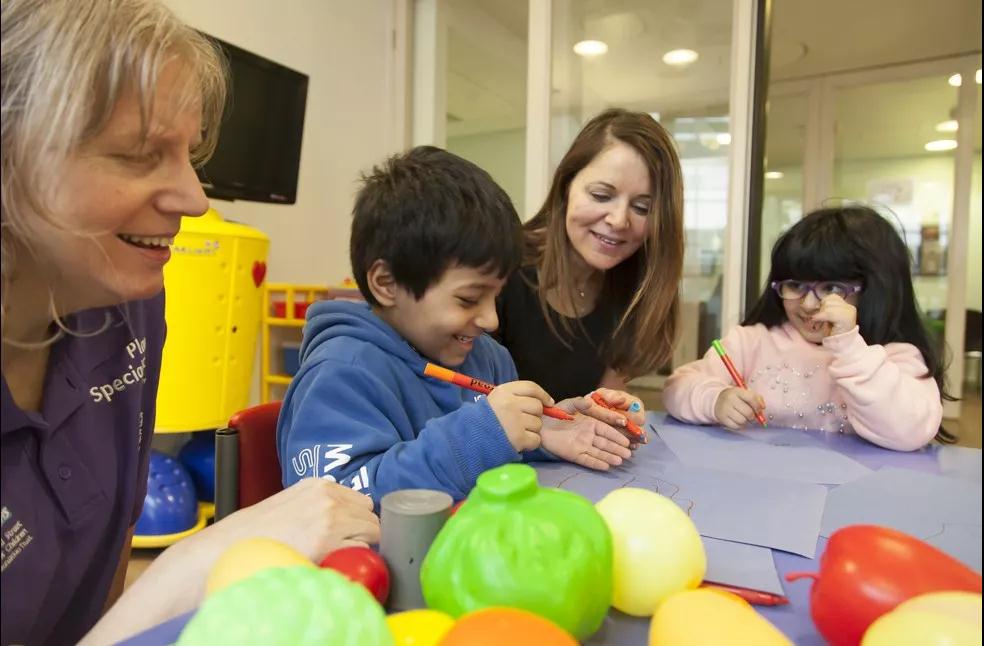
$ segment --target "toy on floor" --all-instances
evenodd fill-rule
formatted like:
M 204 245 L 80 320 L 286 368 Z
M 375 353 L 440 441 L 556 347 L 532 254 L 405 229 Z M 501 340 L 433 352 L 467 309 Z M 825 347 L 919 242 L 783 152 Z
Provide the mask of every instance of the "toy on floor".
M 177 458 L 189 473 L 193 481 L 198 500 L 205 502 L 214 502 L 215 490 L 215 432 L 201 432 L 193 435 L 191 439 L 179 450 Z
M 551 621 L 581 640 L 598 630 L 611 604 L 612 540 L 604 520 L 587 499 L 569 492 L 538 487 L 535 469 L 527 465 L 509 464 L 484 472 L 466 501 L 438 534 L 421 567 L 421 581 L 427 605 L 456 617 L 481 608 L 504 606 L 525 609 Z M 382 540 L 387 540 L 385 521 Z
M 151 450 L 147 489 L 142 510 L 135 527 L 135 534 L 139 536 L 169 536 L 184 533 L 194 528 L 199 519 L 197 498 L 192 479 L 186 469 L 175 459 L 159 451 Z

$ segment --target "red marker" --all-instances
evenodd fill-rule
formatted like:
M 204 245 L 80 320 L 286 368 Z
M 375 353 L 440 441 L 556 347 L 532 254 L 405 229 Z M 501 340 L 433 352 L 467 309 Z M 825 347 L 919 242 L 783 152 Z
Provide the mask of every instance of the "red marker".
M 626 423 L 625 427 L 637 442 L 644 444 L 649 441 L 644 431 L 636 424 L 626 417 L 625 419 Z M 597 392 L 593 392 L 591 395 L 592 400 L 601 407 L 611 410 L 622 412 L 614 406 L 610 404 Z
M 424 370 L 424 374 L 439 380 L 454 384 L 466 389 L 488 395 L 496 387 L 484 381 L 461 374 L 451 370 L 431 363 L 427 363 Z M 575 418 L 560 408 L 546 406 L 542 409 L 544 415 L 557 419 L 567 421 L 571 421 Z
M 753 605 L 771 606 L 786 605 L 789 603 L 787 598 L 781 595 L 734 586 L 710 582 L 703 582 L 700 587 L 722 590 L 729 592 L 738 596 Z
M 722 360 L 725 366 L 735 383 L 739 388 L 747 390 L 747 386 L 728 355 L 726 353 L 720 340 L 716 339 L 712 342 L 712 346 L 718 355 Z M 756 419 L 763 427 L 767 427 L 766 419 L 761 411 L 755 411 L 755 415 Z

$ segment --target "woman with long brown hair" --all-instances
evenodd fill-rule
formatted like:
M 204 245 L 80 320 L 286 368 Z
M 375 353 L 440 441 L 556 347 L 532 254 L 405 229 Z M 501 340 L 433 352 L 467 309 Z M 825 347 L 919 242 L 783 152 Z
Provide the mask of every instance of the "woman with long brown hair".
M 522 379 L 534 380 L 558 400 L 604 388 L 624 390 L 626 381 L 652 371 L 669 361 L 675 340 L 679 284 L 684 253 L 682 171 L 671 135 L 648 114 L 611 108 L 590 120 L 577 136 L 555 172 L 549 193 L 539 212 L 524 226 L 525 246 L 523 266 L 509 281 L 499 298 L 499 340 L 510 350 Z

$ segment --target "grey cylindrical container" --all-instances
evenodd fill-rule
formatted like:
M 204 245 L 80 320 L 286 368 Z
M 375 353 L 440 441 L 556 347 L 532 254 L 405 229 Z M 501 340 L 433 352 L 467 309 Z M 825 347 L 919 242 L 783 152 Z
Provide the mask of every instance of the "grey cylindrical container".
M 453 504 L 451 496 L 443 492 L 425 489 L 405 489 L 386 494 L 381 501 L 381 535 L 380 552 L 390 569 L 391 583 L 388 607 L 395 611 L 409 610 L 426 607 L 421 590 L 420 577 L 421 564 L 437 534 L 450 516 L 450 510 Z

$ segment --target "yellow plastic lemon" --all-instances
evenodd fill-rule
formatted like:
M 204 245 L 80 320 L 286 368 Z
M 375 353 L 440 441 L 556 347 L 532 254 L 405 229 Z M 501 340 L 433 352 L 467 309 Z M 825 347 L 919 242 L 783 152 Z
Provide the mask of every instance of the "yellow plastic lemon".
M 669 498 L 648 490 L 636 488 L 621 488 L 613 491 L 596 504 L 596 508 L 606 521 L 613 538 L 613 606 L 624 613 L 636 616 L 651 616 L 659 603 L 673 593 L 697 587 L 703 579 L 706 568 L 706 557 L 701 539 L 691 519 Z
M 317 567 L 302 554 L 293 548 L 281 542 L 266 538 L 252 538 L 240 541 L 232 545 L 216 560 L 207 577 L 205 593 L 206 597 L 234 583 L 247 578 L 253 574 L 268 568 L 304 565 L 311 567 Z
M 387 617 L 386 622 L 394 639 L 395 646 L 436 646 L 454 624 L 454 620 L 451 616 L 437 610 L 425 609 L 419 609 L 396 613 Z
M 694 590 L 689 590 L 672 595 L 661 604 L 655 614 L 650 625 L 649 646 L 717 646 L 721 644 L 732 646 L 792 646 L 792 642 L 760 615 L 745 601 L 730 593 L 713 589 L 702 588 Z
M 952 591 L 929 593 L 918 596 L 899 604 L 896 608 L 880 617 L 867 629 L 862 640 L 862 646 L 949 646 L 980 645 L 982 630 L 982 595 L 973 593 Z

